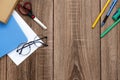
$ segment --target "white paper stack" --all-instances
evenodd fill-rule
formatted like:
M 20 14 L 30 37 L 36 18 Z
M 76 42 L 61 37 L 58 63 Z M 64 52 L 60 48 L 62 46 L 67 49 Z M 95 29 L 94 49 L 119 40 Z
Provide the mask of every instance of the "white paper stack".
M 36 36 L 38 37 L 36 34 L 29 26 L 19 15 L 16 11 L 13 11 L 13 14 L 12 14 L 20 26 L 24 33 L 28 39 L 28 43 L 30 41 L 33 41 Z M 34 46 L 36 45 L 31 45 L 31 50 L 29 54 L 24 56 L 17 53 L 16 51 L 17 49 L 14 50 L 8 54 L 8 55 L 16 65 L 18 65 L 23 62 L 26 58 L 32 54 L 38 47 Z M 41 43 L 41 45 L 39 47 L 43 45 Z

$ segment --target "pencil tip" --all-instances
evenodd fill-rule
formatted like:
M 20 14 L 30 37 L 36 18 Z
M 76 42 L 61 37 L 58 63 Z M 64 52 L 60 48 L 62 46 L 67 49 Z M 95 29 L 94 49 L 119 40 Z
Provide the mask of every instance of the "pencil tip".
M 91 28 L 94 29 L 94 27 Z

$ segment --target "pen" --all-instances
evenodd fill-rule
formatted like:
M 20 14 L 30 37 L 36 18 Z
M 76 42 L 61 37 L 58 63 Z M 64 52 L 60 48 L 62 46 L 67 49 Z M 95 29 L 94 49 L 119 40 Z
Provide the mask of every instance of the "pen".
M 115 27 L 120 21 L 120 19 L 119 19 L 115 22 L 104 31 L 100 36 L 100 38 L 102 38 Z
M 112 11 L 114 7 L 118 1 L 119 0 L 113 0 L 113 1 L 108 12 L 107 13 L 103 21 L 102 22 L 101 27 L 104 26 L 104 25 L 106 22 Z
M 94 29 L 100 18 L 103 14 L 109 4 L 111 0 L 107 0 L 106 4 L 105 5 L 100 13 L 94 22 L 92 26 L 92 29 Z

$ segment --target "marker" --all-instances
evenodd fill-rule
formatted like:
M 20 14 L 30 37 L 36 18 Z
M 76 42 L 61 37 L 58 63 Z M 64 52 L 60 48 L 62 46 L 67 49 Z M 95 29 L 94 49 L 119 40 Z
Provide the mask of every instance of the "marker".
M 115 27 L 120 21 L 120 8 L 119 8 L 112 17 L 112 18 L 115 22 L 104 31 L 100 36 L 102 38 Z
M 112 11 L 114 7 L 118 1 L 119 0 L 113 0 L 113 1 L 108 12 L 107 13 L 103 21 L 102 22 L 101 27 L 104 26 L 104 25 L 106 22 Z
M 92 29 L 94 29 L 100 18 L 103 14 L 109 4 L 111 0 L 107 0 L 106 4 L 105 5 L 100 13 L 94 22 L 92 26 Z
M 104 31 L 100 36 L 100 38 L 102 38 L 115 27 L 120 21 L 120 19 L 119 19 L 115 22 Z

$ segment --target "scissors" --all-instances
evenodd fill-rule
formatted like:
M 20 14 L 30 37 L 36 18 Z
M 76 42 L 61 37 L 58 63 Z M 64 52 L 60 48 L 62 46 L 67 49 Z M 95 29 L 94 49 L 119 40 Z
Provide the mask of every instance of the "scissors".
M 47 28 L 38 18 L 33 15 L 32 10 L 32 4 L 30 2 L 26 2 L 22 5 L 23 4 L 18 4 L 18 8 L 17 6 L 19 12 L 23 15 L 28 16 L 41 26 L 43 29 L 47 29 Z

